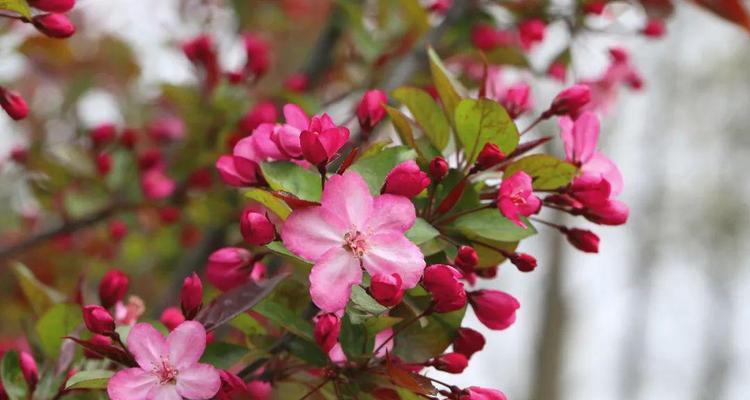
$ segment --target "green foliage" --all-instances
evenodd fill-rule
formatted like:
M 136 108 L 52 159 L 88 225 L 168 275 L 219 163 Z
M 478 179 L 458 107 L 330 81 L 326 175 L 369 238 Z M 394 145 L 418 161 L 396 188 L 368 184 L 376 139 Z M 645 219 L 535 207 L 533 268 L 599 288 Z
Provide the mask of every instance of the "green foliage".
M 416 322 L 403 329 L 396 338 L 394 353 L 406 362 L 421 362 L 440 354 L 449 346 L 455 335 L 455 331 L 459 328 L 466 309 L 462 309 L 448 313 L 437 313 L 421 318 Z M 404 304 L 393 309 L 391 315 L 407 321 L 411 320 L 428 306 L 431 298 L 429 295 L 423 296 L 416 296 L 410 293 L 405 297 Z
M 412 127 L 407 117 L 397 109 L 386 105 L 385 106 L 386 111 L 390 117 L 396 131 L 403 143 L 416 151 L 420 159 L 426 160 L 420 151 L 420 149 L 415 140 Z
M 316 366 L 325 366 L 328 362 L 328 356 L 320 349 L 316 343 L 295 336 L 291 338 L 287 344 L 290 353 L 304 361 Z
M 371 193 L 374 195 L 378 195 L 388 173 L 397 165 L 404 161 L 416 159 L 416 152 L 404 146 L 393 146 L 368 156 L 363 156 L 351 165 L 349 169 L 360 174 L 367 183 Z
M 384 314 L 388 309 L 380 304 L 374 299 L 359 285 L 352 286 L 351 303 L 347 309 L 347 313 L 350 317 L 351 322 L 355 324 L 360 324 L 372 317 Z
M 291 213 L 291 209 L 283 200 L 264 190 L 257 188 L 250 188 L 244 193 L 246 197 L 259 203 L 275 214 L 284 221 Z
M 0 373 L 0 377 L 6 394 L 10 400 L 23 400 L 27 398 L 28 389 L 21 370 L 20 365 L 19 354 L 14 351 L 7 351 L 3 357 Z
M 575 176 L 577 172 L 575 165 L 546 154 L 534 154 L 522 158 L 508 165 L 505 171 L 505 176 L 510 176 L 516 172 L 523 171 L 530 175 L 533 179 L 533 188 L 539 190 L 554 190 L 569 184 Z
M 104 370 L 87 370 L 78 372 L 68 379 L 65 386 L 66 390 L 81 389 L 105 389 L 110 378 L 114 375 L 114 371 Z
M 348 314 L 344 314 L 341 321 L 341 328 L 339 337 L 339 341 L 345 354 L 351 359 L 355 359 L 359 357 L 372 352 L 374 344 L 374 337 L 367 334 L 367 328 L 362 324 L 356 324 L 353 322 Z
M 40 345 L 45 354 L 53 358 L 59 355 L 64 335 L 68 336 L 74 329 L 82 323 L 82 314 L 79 306 L 72 304 L 56 304 L 43 314 L 41 318 L 36 323 L 35 330 L 40 340 Z
M 24 295 L 31 306 L 35 314 L 40 315 L 55 304 L 62 302 L 65 298 L 64 295 L 42 283 L 35 277 L 31 271 L 22 264 L 16 263 L 13 268 L 13 271 Z
M 201 362 L 210 364 L 221 369 L 228 369 L 241 360 L 248 352 L 247 348 L 235 344 L 223 342 L 214 342 L 208 344 L 204 353 L 201 359 Z
M 431 142 L 438 150 L 444 150 L 448 143 L 450 138 L 450 128 L 449 123 L 440 107 L 430 95 L 422 89 L 410 87 L 402 87 L 393 91 L 392 96 L 406 106 Z
M 320 175 L 291 162 L 281 161 L 282 162 L 262 163 L 261 167 L 263 175 L 273 190 L 284 191 L 290 193 L 301 199 L 311 201 L 320 201 L 321 189 Z
M 430 69 L 432 76 L 433 82 L 443 105 L 446 116 L 451 123 L 455 125 L 454 119 L 455 117 L 455 111 L 462 97 L 461 93 L 463 90 L 460 85 L 446 69 L 436 52 L 430 46 L 428 53 L 430 64 Z
M 526 220 L 524 221 L 528 227 L 527 229 L 517 226 L 513 222 L 506 218 L 495 208 L 481 210 L 463 215 L 455 220 L 448 224 L 448 228 L 456 230 L 468 238 L 486 239 L 509 242 L 519 241 L 535 234 L 537 230 Z
M 466 160 L 469 165 L 473 164 L 485 144 L 494 143 L 506 154 L 512 152 L 519 143 L 519 135 L 515 124 L 503 107 L 496 102 L 488 99 L 463 99 L 456 108 L 455 115 L 456 132 L 459 140 L 464 148 Z
M 16 12 L 22 16 L 26 18 L 31 18 L 31 11 L 28 4 L 25 0 L 0 0 L 0 9 L 5 10 Z
M 418 245 L 420 245 L 438 236 L 440 232 L 435 228 L 432 225 L 422 218 L 417 218 L 414 224 L 405 234 L 406 237 L 413 242 Z
M 267 299 L 252 308 L 254 311 L 262 315 L 281 327 L 296 335 L 309 341 L 313 341 L 313 328 L 310 322 L 302 318 L 302 316 L 295 313 L 284 305 L 277 302 L 272 299 Z

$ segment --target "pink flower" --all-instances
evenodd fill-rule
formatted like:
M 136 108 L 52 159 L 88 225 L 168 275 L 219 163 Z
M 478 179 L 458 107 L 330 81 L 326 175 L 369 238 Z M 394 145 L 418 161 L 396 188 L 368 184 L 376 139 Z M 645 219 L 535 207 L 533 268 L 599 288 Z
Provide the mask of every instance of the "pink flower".
M 477 387 L 472 386 L 464 390 L 461 395 L 460 400 L 507 400 L 507 397 L 500 391 L 492 389 Z
M 623 224 L 627 221 L 629 213 L 628 205 L 618 200 L 610 199 L 606 202 L 599 205 L 592 206 L 585 210 L 583 214 L 585 218 L 597 224 L 610 225 L 619 225 Z
M 573 115 L 577 115 L 579 111 L 591 101 L 592 95 L 590 87 L 584 84 L 577 84 L 561 91 L 553 100 L 548 110 L 547 110 L 540 116 L 544 119 L 548 118 L 554 115 L 563 115 L 568 114 Z
M 252 245 L 261 246 L 268 244 L 275 239 L 276 235 L 275 227 L 266 215 L 255 211 L 254 209 L 247 207 L 242 213 L 240 220 L 240 226 L 242 235 L 245 242 Z
M 123 303 L 122 301 L 118 301 L 115 305 L 115 322 L 119 325 L 131 325 L 135 324 L 140 316 L 142 316 L 145 311 L 145 305 L 142 299 L 137 296 L 131 296 L 127 299 L 127 303 Z
M 416 216 L 414 206 L 407 198 L 387 194 L 372 197 L 365 182 L 359 174 L 350 171 L 342 175 L 335 175 L 328 180 L 321 197 L 321 206 L 296 209 L 284 223 L 281 235 L 284 243 L 289 250 L 301 257 L 313 261 L 314 265 L 310 275 L 310 293 L 315 304 L 324 311 L 335 312 L 344 308 L 350 296 L 351 286 L 362 281 L 362 267 L 372 276 L 380 274 L 399 274 L 405 289 L 412 288 L 420 281 L 425 265 L 423 255 L 417 246 L 403 235 L 414 223 Z
M 271 45 L 269 42 L 255 34 L 251 33 L 244 33 L 243 37 L 247 58 L 245 69 L 257 77 L 260 77 L 266 73 L 270 65 L 270 57 Z
M 239 127 L 244 133 L 249 134 L 259 126 L 264 123 L 268 123 L 272 124 L 275 123 L 278 117 L 276 107 L 272 101 L 262 101 L 254 105 L 252 109 L 246 113 L 239 122 Z
M 393 335 L 393 330 L 390 327 L 376 334 L 374 340 L 374 349 L 379 349 L 375 355 L 375 357 L 385 357 L 390 352 L 392 352 L 394 346 Z M 347 362 L 347 357 L 341 345 L 338 341 L 333 348 L 328 353 L 329 357 L 333 363 L 340 364 Z
M 439 156 L 435 156 L 431 161 L 429 165 L 430 176 L 436 181 L 440 181 L 448 174 L 449 170 L 449 166 L 447 162 L 444 157 Z
M 174 117 L 164 117 L 150 122 L 146 128 L 149 136 L 156 141 L 161 142 L 167 142 L 176 141 L 184 138 L 186 129 L 184 123 L 180 118 Z
M 520 227 L 526 228 L 526 224 L 521 221 L 520 216 L 528 216 L 537 212 L 541 206 L 541 202 L 539 198 L 533 195 L 532 180 L 530 176 L 523 171 L 519 171 L 507 178 L 503 179 L 498 194 L 498 207 L 502 214 Z
M 463 283 L 459 281 L 462 275 L 459 271 L 449 265 L 439 264 L 433 264 L 426 268 L 424 274 L 423 286 L 432 296 L 435 311 L 441 313 L 454 311 L 463 308 L 467 301 L 466 294 Z
M 192 321 L 186 321 L 179 326 L 166 338 L 151 325 L 143 323 L 135 325 L 131 330 L 127 339 L 128 348 L 140 367 L 121 370 L 110 379 L 107 388 L 109 397 L 113 400 L 178 400 L 184 398 L 195 400 L 211 399 L 219 391 L 221 384 L 219 373 L 212 365 L 197 363 L 205 350 L 206 340 L 206 331 L 200 323 Z
M 234 247 L 226 247 L 216 251 L 209 256 L 208 263 L 206 267 L 206 278 L 209 282 L 220 290 L 227 291 L 252 280 L 252 273 L 263 265 L 259 262 L 253 263 L 253 258 L 251 253 L 245 249 Z
M 576 228 L 563 228 L 562 231 L 566 236 L 568 241 L 575 247 L 583 252 L 594 253 L 598 253 L 598 249 L 600 240 L 596 234 L 590 231 Z
M 518 27 L 519 33 L 519 39 L 523 48 L 527 50 L 531 49 L 536 43 L 542 42 L 545 36 L 546 26 L 543 20 L 533 19 L 526 20 L 520 23 Z
M 417 195 L 430 185 L 431 181 L 427 174 L 423 172 L 414 160 L 408 160 L 399 164 L 390 171 L 386 177 L 382 192 L 389 194 L 399 195 L 411 198 Z
M 173 179 L 166 175 L 161 168 L 152 168 L 142 174 L 141 179 L 141 187 L 144 194 L 149 200 L 160 200 L 170 196 L 176 188 L 176 184 Z
M 442 371 L 455 374 L 459 374 L 464 371 L 468 364 L 468 358 L 464 354 L 453 352 L 441 355 L 430 362 L 430 365 L 439 370 Z
M 563 141 L 567 160 L 578 165 L 584 164 L 592 158 L 596 149 L 600 127 L 598 118 L 592 112 L 584 112 L 579 117 L 574 120 L 567 116 L 560 117 L 558 121 L 561 130 L 560 135 Z
M 179 307 L 167 307 L 162 313 L 160 317 L 160 322 L 171 332 L 186 320 Z
M 35 360 L 31 354 L 25 351 L 22 351 L 19 358 L 20 366 L 23 376 L 32 392 L 33 392 L 39 380 L 39 373 L 37 364 Z
M 201 280 L 194 271 L 191 275 L 185 278 L 180 295 L 181 307 L 183 313 L 187 319 L 193 319 L 201 308 L 203 304 L 202 300 L 203 296 L 203 288 Z
M 531 97 L 531 89 L 529 85 L 525 83 L 519 83 L 509 87 L 506 92 L 501 102 L 508 112 L 511 118 L 515 119 L 532 108 L 533 104 Z

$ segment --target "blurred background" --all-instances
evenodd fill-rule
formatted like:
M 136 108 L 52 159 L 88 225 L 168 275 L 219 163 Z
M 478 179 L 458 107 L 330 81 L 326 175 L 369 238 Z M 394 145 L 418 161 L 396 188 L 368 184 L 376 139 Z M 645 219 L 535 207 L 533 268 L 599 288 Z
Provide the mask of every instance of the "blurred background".
M 621 166 L 626 184 L 623 198 L 632 208 L 627 226 L 614 228 L 591 226 L 602 238 L 599 255 L 582 254 L 564 243 L 562 237 L 540 227 L 541 234 L 525 242 L 521 250 L 538 256 L 539 269 L 525 275 L 505 265 L 492 285 L 515 295 L 522 304 L 516 325 L 504 332 L 490 332 L 470 314 L 467 324 L 488 336 L 488 348 L 474 357 L 466 373 L 450 378 L 459 385 L 497 386 L 513 400 L 750 399 L 750 245 L 750 182 L 747 177 L 750 160 L 750 41 L 747 33 L 686 3 L 680 3 L 668 24 L 668 35 L 660 41 L 629 39 L 625 42 L 646 81 L 645 91 L 621 93 L 618 104 L 603 120 L 602 149 Z M 160 82 L 181 83 L 193 79 L 189 63 L 174 45 L 175 41 L 199 32 L 200 26 L 182 23 L 177 10 L 186 5 L 174 0 L 80 0 L 78 8 L 86 27 L 80 34 L 90 36 L 108 32 L 131 44 L 141 70 L 138 85 L 146 96 Z M 100 122 L 124 122 L 110 93 L 91 90 L 82 98 L 75 112 L 83 125 L 91 127 Z M 5 167 L 0 175 L 0 213 L 23 211 L 29 205 L 23 176 Z M 0 76 L 9 81 L 24 69 L 23 59 L 9 52 L 24 36 L 0 35 Z M 0 154 L 5 160 L 12 147 L 27 140 L 4 115 L 0 115 Z M 609 42 L 580 37 L 575 45 L 585 65 L 587 54 L 600 52 Z M 220 36 L 230 15 L 212 14 L 211 30 Z M 240 64 L 242 50 L 225 47 L 223 63 Z M 543 87 L 534 90 L 542 105 L 553 95 L 555 88 Z M 555 124 L 546 124 L 539 131 L 557 136 Z M 15 333 L 18 327 L 0 326 L 0 334 Z M 8 272 L 0 270 L 0 282 L 12 280 Z M 574 70 L 585 71 L 592 67 L 575 63 Z M 47 126 L 47 130 L 65 132 L 66 127 Z

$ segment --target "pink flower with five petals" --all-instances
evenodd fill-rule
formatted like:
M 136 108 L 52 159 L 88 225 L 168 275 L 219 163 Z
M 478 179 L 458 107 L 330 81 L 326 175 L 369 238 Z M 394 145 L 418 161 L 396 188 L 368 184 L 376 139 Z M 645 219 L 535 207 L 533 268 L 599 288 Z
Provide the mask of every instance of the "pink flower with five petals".
M 527 228 L 526 224 L 520 219 L 520 215 L 528 216 L 537 212 L 541 206 L 541 200 L 533 194 L 532 179 L 527 173 L 520 171 L 508 177 L 503 179 L 498 192 L 497 206 L 504 216 L 520 227 Z
M 136 324 L 131 330 L 127 339 L 128 348 L 140 367 L 121 370 L 109 380 L 107 389 L 109 397 L 113 400 L 179 400 L 183 398 L 193 400 L 213 399 L 221 385 L 219 373 L 212 365 L 197 363 L 205 350 L 206 331 L 200 323 L 193 321 L 186 321 L 181 324 L 166 338 L 151 325 L 143 323 Z
M 350 170 L 342 175 L 335 175 L 327 181 L 321 199 L 321 206 L 296 209 L 284 223 L 281 233 L 283 242 L 290 251 L 314 263 L 310 276 L 310 291 L 313 302 L 324 312 L 334 312 L 344 309 L 350 296 L 352 286 L 361 282 L 363 268 L 372 276 L 380 274 L 390 275 L 396 273 L 401 277 L 404 290 L 416 286 L 422 276 L 425 265 L 424 257 L 419 248 L 403 235 L 413 224 L 416 218 L 415 207 L 406 197 L 388 194 L 372 197 L 362 176 Z

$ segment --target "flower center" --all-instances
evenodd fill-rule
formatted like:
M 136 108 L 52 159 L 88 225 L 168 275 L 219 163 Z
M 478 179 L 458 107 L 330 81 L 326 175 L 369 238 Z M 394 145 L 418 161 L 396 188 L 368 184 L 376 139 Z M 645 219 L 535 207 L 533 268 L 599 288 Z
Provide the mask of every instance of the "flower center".
M 523 205 L 526 204 L 526 198 L 520 193 L 514 193 L 510 198 L 513 204 L 517 206 Z
M 357 257 L 362 257 L 367 250 L 367 242 L 365 234 L 357 230 L 353 230 L 345 234 L 344 239 L 345 242 L 344 247 L 353 254 Z
M 159 379 L 161 384 L 175 383 L 175 380 L 178 374 L 178 371 L 166 358 L 162 357 L 161 364 L 155 364 L 152 371 Z

